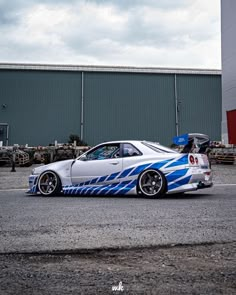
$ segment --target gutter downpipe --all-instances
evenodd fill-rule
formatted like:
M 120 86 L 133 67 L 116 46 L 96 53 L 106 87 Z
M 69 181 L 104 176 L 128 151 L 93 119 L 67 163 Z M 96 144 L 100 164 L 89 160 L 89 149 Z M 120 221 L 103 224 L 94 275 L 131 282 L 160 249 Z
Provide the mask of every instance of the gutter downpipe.
M 8 146 L 9 140 L 9 126 L 7 123 L 7 128 L 6 141 L 6 146 Z
M 82 70 L 81 75 L 81 116 L 80 131 L 80 137 L 81 141 L 83 140 L 84 124 L 84 73 Z
M 179 124 L 178 111 L 179 113 L 178 104 L 178 100 L 177 85 L 177 77 L 175 73 L 174 76 L 174 88 L 175 104 L 175 122 L 176 132 L 176 136 L 179 136 Z

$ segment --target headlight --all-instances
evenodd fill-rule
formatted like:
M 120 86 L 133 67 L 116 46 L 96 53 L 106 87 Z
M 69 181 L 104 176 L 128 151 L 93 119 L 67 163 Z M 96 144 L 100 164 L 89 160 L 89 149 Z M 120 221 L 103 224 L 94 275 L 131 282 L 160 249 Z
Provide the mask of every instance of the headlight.
M 41 165 L 43 166 L 40 166 L 33 168 L 31 172 L 33 176 L 34 175 L 38 175 L 42 173 L 45 169 L 46 165 Z
M 40 170 L 37 168 L 33 168 L 31 172 L 32 175 L 36 175 L 40 174 Z

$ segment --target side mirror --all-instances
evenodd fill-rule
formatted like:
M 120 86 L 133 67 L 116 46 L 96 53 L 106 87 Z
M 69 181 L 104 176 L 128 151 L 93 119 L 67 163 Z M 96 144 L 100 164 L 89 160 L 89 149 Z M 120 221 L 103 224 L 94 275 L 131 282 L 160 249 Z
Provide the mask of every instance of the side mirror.
M 88 160 L 87 155 L 83 155 L 78 159 L 82 161 L 87 161 Z

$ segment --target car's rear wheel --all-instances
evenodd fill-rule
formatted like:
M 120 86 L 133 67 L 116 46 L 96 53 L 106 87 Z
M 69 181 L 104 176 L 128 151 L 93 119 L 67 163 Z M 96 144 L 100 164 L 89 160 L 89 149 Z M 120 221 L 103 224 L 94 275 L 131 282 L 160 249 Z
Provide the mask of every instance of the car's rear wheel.
M 156 198 L 160 197 L 164 195 L 166 191 L 166 179 L 162 172 L 158 170 L 152 169 L 147 169 L 140 174 L 138 181 L 138 191 L 143 195 L 146 197 L 151 198 Z
M 38 187 L 41 194 L 45 196 L 51 196 L 60 193 L 61 189 L 61 182 L 59 177 L 55 172 L 51 171 L 45 171 L 40 175 L 38 183 Z

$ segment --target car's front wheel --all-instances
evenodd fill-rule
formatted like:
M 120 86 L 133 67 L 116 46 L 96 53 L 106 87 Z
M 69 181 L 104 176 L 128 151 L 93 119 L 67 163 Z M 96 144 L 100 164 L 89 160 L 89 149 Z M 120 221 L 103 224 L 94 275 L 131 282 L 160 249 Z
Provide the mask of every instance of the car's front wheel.
M 38 187 L 41 194 L 45 196 L 51 196 L 60 193 L 61 189 L 61 182 L 59 177 L 55 172 L 51 171 L 44 171 L 40 176 L 38 182 Z
M 166 191 L 166 179 L 162 172 L 158 170 L 152 169 L 147 169 L 140 174 L 138 181 L 138 191 L 143 195 L 146 197 L 152 198 L 156 198 L 160 197 L 164 195 Z

